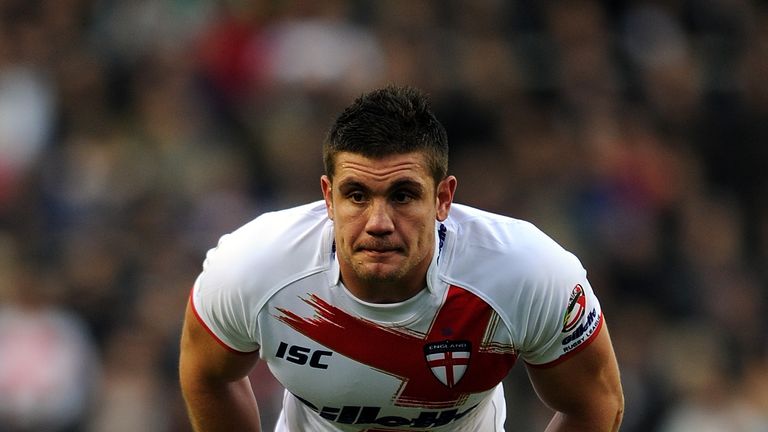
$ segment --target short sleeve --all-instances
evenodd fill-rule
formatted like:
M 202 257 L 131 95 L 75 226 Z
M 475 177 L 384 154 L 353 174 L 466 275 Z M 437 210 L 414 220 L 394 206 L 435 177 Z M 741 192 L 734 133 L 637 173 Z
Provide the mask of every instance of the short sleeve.
M 209 251 L 203 265 L 203 270 L 195 282 L 191 295 L 191 302 L 195 315 L 212 336 L 231 352 L 248 353 L 259 350 L 257 321 L 247 281 L 242 272 L 242 255 L 238 249 L 236 241 L 230 241 L 229 236 L 223 236 L 217 247 Z
M 546 270 L 547 277 L 535 278 L 527 288 L 530 294 L 522 297 L 528 304 L 530 315 L 524 330 L 520 352 L 525 362 L 534 367 L 544 367 L 553 366 L 586 347 L 598 333 L 603 321 L 601 307 L 597 298 L 586 277 L 586 272 L 576 257 L 564 250 L 556 259 L 550 262 Z
M 598 301 L 588 284 L 579 284 L 574 285 L 566 303 L 553 302 L 552 306 L 558 303 L 559 307 L 553 307 L 550 311 L 551 321 L 540 334 L 538 339 L 530 341 L 526 344 L 528 349 L 522 356 L 529 365 L 542 367 L 553 366 L 586 347 L 598 333 L 603 321 L 600 306 Z

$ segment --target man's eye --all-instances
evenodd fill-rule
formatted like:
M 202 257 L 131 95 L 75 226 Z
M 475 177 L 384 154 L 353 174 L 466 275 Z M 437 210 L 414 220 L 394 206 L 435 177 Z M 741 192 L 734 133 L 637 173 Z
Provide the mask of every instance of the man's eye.
M 413 200 L 413 195 L 409 193 L 405 192 L 398 192 L 393 195 L 393 199 L 396 203 L 403 204 L 407 203 Z
M 352 202 L 359 203 L 363 202 L 365 199 L 365 195 L 361 192 L 353 192 L 349 194 L 348 193 L 348 197 Z

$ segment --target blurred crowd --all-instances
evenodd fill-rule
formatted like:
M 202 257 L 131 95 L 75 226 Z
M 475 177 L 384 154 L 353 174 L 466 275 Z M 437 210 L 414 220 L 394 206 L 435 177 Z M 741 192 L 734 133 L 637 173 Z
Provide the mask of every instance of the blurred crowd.
M 532 221 L 581 258 L 604 308 L 620 363 L 626 399 L 625 431 L 767 431 L 768 421 L 768 9 L 762 2 L 745 0 L 526 1 L 298 0 L 0 0 L 0 432 L 189 431 L 177 383 L 178 338 L 185 303 L 205 253 L 222 235 L 265 211 L 319 199 L 320 145 L 335 114 L 361 92 L 389 83 L 409 84 L 426 90 L 449 133 L 452 172 L 459 177 L 457 201 Z M 510 430 L 541 430 L 549 417 L 518 365 L 507 381 Z M 261 365 L 252 375 L 267 430 L 275 417 L 282 391 Z

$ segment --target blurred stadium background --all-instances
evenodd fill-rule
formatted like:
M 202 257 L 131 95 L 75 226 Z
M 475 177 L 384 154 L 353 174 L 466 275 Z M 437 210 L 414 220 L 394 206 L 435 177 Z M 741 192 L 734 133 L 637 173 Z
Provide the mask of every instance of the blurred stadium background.
M 449 133 L 453 171 L 459 178 L 458 201 L 532 221 L 582 258 L 605 309 L 622 370 L 626 399 L 625 431 L 768 431 L 768 41 L 768 10 L 763 2 L 743 0 L 589 1 L 426 1 L 0 0 L 0 432 L 189 431 L 177 384 L 178 337 L 184 304 L 206 250 L 224 233 L 265 211 L 319 198 L 320 143 L 335 113 L 363 91 L 387 83 L 411 84 L 427 91 Z M 510 430 L 541 431 L 550 413 L 537 401 L 520 364 L 508 384 Z M 280 389 L 260 367 L 254 374 L 267 430 L 278 410 Z

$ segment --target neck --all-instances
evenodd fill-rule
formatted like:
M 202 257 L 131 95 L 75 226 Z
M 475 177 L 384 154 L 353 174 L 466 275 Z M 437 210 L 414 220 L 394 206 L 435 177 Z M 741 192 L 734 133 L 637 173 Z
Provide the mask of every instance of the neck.
M 426 287 L 426 279 L 422 284 L 404 289 L 403 286 L 397 283 L 392 284 L 388 283 L 370 283 L 360 284 L 350 283 L 342 276 L 342 281 L 350 293 L 360 300 L 370 303 L 386 304 L 403 302 L 413 297 Z
M 360 300 L 371 303 L 398 303 L 409 299 L 427 287 L 427 273 L 432 260 L 430 256 L 408 275 L 395 278 L 360 278 L 351 267 L 340 259 L 340 277 L 348 291 Z

